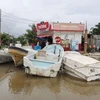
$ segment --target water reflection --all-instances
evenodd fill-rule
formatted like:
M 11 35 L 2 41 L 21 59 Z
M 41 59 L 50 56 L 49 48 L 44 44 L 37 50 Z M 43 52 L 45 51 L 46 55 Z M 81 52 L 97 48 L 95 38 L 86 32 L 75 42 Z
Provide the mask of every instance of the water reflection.
M 12 73 L 14 74 L 10 76 L 9 81 L 9 89 L 11 89 L 11 92 L 15 93 L 15 94 L 22 91 L 24 87 L 25 82 L 25 78 L 24 74 L 20 73 L 19 74 L 17 70 L 16 72 Z
M 91 82 L 87 82 L 83 80 L 76 79 L 68 75 L 64 75 L 63 77 L 64 83 L 64 87 L 65 87 L 70 91 L 74 93 L 77 93 L 81 95 L 86 95 L 87 96 L 100 94 L 100 80 Z
M 41 91 L 42 87 L 44 89 L 49 89 L 49 91 L 52 91 L 54 93 L 59 93 L 60 92 L 60 88 L 61 84 L 60 86 L 61 80 L 60 76 L 57 78 L 46 78 L 35 76 L 28 76 L 30 75 L 27 76 L 24 72 L 20 70 L 20 71 L 14 73 L 9 79 L 9 89 L 11 92 L 16 94 L 22 92 L 22 91 L 26 94 L 31 94 L 31 92 L 35 89 L 40 89 Z
M 87 96 L 91 95 L 95 95 L 100 94 L 100 81 L 88 82 L 87 82 L 80 80 L 74 79 L 74 78 L 69 76 L 65 74 L 60 74 L 55 78 L 46 78 L 35 76 L 28 76 L 23 72 L 25 71 L 21 70 L 16 72 L 9 78 L 9 89 L 11 92 L 12 93 L 17 94 L 22 92 L 26 95 L 28 94 L 32 94 L 32 92 L 36 92 L 37 90 L 37 92 L 41 90 L 45 90 L 45 92 L 48 91 L 53 93 L 56 94 L 62 93 L 62 94 L 66 92 L 70 92 L 71 91 L 73 93 L 78 93 L 78 94 Z
M 13 63 L 6 63 L 4 64 L 0 64 L 0 81 L 3 77 L 7 76 L 7 75 L 9 71 L 13 71 L 14 67 L 15 68 Z

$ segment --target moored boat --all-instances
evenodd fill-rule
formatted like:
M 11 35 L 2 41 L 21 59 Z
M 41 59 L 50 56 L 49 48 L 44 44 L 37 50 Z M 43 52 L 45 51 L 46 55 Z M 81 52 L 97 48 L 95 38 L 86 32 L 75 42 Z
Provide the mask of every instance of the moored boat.
M 11 46 L 8 48 L 8 51 L 11 55 L 14 62 L 15 66 L 18 66 L 23 64 L 23 57 L 27 55 L 28 54 L 34 53 L 33 54 L 37 52 L 31 48 L 27 47 L 29 46 L 25 47 L 21 47 Z
M 83 79 L 87 81 L 91 81 L 95 80 L 100 79 L 100 62 L 98 60 L 85 56 L 80 54 L 80 53 L 73 51 L 66 51 L 63 58 L 64 70 L 66 73 L 78 78 Z
M 11 56 L 8 52 L 8 48 L 7 48 L 0 50 L 0 63 L 5 63 L 13 61 Z
M 41 76 L 48 77 L 56 77 L 58 72 L 60 69 L 62 63 L 62 59 L 64 54 L 64 52 L 63 48 L 59 45 L 55 44 L 50 44 L 52 45 L 48 45 L 41 50 L 39 50 L 34 56 L 34 54 L 26 56 L 24 56 L 23 61 L 23 62 L 25 69 L 25 73 L 30 74 Z

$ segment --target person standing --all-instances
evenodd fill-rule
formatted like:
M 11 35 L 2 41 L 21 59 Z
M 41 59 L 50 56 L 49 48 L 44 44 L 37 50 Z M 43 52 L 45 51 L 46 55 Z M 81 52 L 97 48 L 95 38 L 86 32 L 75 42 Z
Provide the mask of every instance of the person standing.
M 48 39 L 46 42 L 46 46 L 49 45 Z

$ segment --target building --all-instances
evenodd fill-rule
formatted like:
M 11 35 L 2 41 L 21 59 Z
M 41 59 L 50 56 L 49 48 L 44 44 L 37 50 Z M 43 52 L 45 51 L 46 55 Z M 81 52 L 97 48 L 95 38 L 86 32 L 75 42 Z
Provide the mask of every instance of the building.
M 93 35 L 93 44 L 97 46 L 95 47 L 100 47 L 100 35 Z
M 37 35 L 38 37 L 47 38 L 50 42 L 59 44 L 63 46 L 64 50 L 79 50 L 80 52 L 81 48 L 82 36 L 84 32 L 84 24 L 80 23 L 62 23 L 56 22 L 58 23 L 52 22 L 54 23 L 45 22 L 41 22 L 43 23 L 38 23 L 36 26 L 37 31 Z M 51 36 L 52 38 L 51 40 L 49 39 Z

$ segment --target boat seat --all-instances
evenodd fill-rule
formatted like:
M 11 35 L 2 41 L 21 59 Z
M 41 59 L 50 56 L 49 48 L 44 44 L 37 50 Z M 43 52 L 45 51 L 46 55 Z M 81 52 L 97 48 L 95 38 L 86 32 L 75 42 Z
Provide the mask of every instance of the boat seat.
M 46 51 L 42 50 L 39 50 L 37 55 L 40 56 L 45 56 L 46 58 Z
M 58 55 L 51 53 L 45 53 L 47 52 L 43 50 L 39 50 L 37 54 L 36 60 L 37 59 L 38 59 L 50 61 L 58 62 Z
M 42 50 L 39 50 L 37 54 L 36 60 L 37 59 L 41 59 L 45 60 L 46 58 L 46 51 Z
M 51 61 L 58 62 L 58 55 L 51 53 L 47 53 L 46 58 L 46 60 Z

